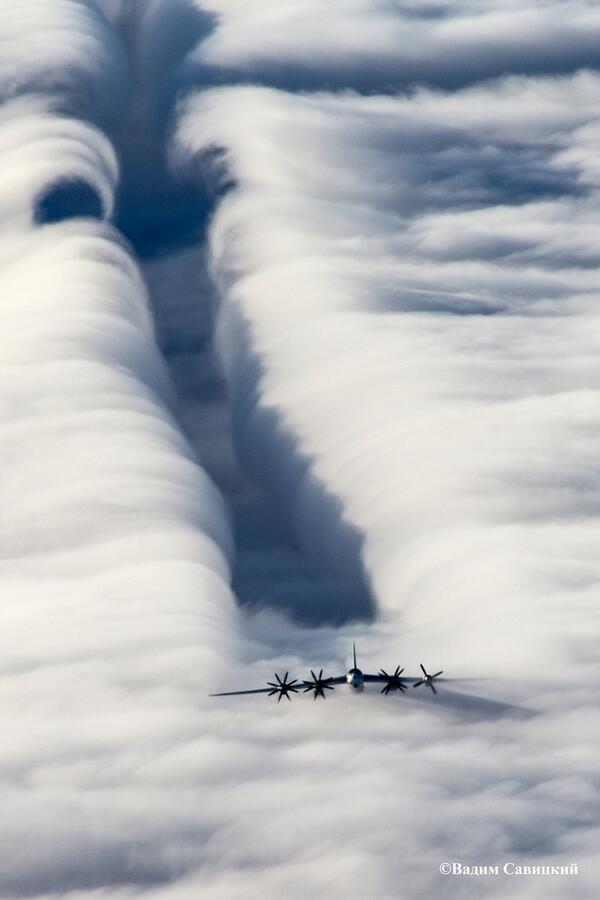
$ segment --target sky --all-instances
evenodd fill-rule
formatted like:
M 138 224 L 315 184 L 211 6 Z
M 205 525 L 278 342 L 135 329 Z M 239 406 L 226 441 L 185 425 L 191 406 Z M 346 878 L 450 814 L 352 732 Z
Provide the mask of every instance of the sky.
M 600 321 L 598 317 L 600 22 L 592 0 L 411 2 L 407 0 L 252 0 L 5 0 L 0 11 L 0 410 L 0 584 L 2 589 L 0 897 L 4 900 L 300 900 L 319 898 L 571 900 L 598 896 L 598 594 L 600 575 Z M 263 686 L 276 672 L 304 679 L 312 667 L 339 676 L 350 666 L 352 641 L 365 671 L 427 668 L 457 679 L 433 696 L 423 688 L 402 695 L 338 690 L 327 698 L 209 697 L 209 692 Z M 578 875 L 503 875 L 504 866 L 578 865 Z M 500 867 L 499 875 L 444 875 L 446 864 Z

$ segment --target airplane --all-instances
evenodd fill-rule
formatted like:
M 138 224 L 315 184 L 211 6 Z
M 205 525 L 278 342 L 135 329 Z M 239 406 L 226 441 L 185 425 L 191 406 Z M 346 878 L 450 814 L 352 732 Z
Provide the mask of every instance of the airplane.
M 267 682 L 267 687 L 247 690 L 214 693 L 209 695 L 215 697 L 265 693 L 271 696 L 277 696 L 278 704 L 284 696 L 291 702 L 291 696 L 301 690 L 305 693 L 312 692 L 315 700 L 319 697 L 326 698 L 326 691 L 334 690 L 336 686 L 346 684 L 353 692 L 362 692 L 366 683 L 376 683 L 383 684 L 380 693 L 387 695 L 395 690 L 403 694 L 410 683 L 415 688 L 423 685 L 429 688 L 433 694 L 438 694 L 434 682 L 443 673 L 443 669 L 430 675 L 421 663 L 422 676 L 417 680 L 402 675 L 404 669 L 397 666 L 394 672 L 390 674 L 383 669 L 377 674 L 367 674 L 357 667 L 356 647 L 353 643 L 353 665 L 345 675 L 324 678 L 322 668 L 318 676 L 310 669 L 311 678 L 299 680 L 295 678 L 288 682 L 289 671 L 285 673 L 283 680 L 275 673 L 275 682 Z M 440 679 L 445 682 L 450 679 Z

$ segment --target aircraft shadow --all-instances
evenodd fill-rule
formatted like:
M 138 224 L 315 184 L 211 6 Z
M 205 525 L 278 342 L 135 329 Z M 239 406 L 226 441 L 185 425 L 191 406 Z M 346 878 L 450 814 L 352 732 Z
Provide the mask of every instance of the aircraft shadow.
M 431 691 L 415 690 L 410 694 L 411 699 L 426 703 L 438 705 L 464 716 L 475 719 L 496 719 L 508 717 L 523 719 L 528 719 L 538 714 L 536 711 L 506 702 L 453 690 L 448 690 L 440 685 L 436 696 L 431 695 Z

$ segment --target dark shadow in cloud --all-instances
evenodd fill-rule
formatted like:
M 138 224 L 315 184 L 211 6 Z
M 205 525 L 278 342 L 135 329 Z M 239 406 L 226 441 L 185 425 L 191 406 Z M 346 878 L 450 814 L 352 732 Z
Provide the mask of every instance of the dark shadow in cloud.
M 390 160 L 402 159 L 402 170 L 410 189 L 405 191 L 396 206 L 390 205 L 390 210 L 412 216 L 417 212 L 421 215 L 440 210 L 475 210 L 485 206 L 518 206 L 543 199 L 549 200 L 583 196 L 587 188 L 578 182 L 578 172 L 574 166 L 558 170 L 548 165 L 551 155 L 561 149 L 558 143 L 549 140 L 542 151 L 499 141 L 490 149 L 488 137 L 484 135 L 478 140 L 454 128 L 440 128 L 416 139 L 416 145 L 409 150 L 398 140 L 389 143 L 390 161 L 387 172 L 382 172 L 393 182 L 396 177 Z
M 408 157 L 412 176 L 436 189 L 431 198 L 442 200 L 445 207 L 452 205 L 473 208 L 481 204 L 524 204 L 543 197 L 554 198 L 583 194 L 584 190 L 577 182 L 576 168 L 560 170 L 548 167 L 548 158 L 552 151 L 560 148 L 550 143 L 543 151 L 501 142 L 491 148 L 486 137 L 476 143 L 462 132 L 457 140 L 453 130 L 446 133 L 446 146 L 430 146 L 427 155 L 418 154 Z
M 403 3 L 402 10 L 402 16 L 407 19 L 431 21 L 446 19 L 451 17 L 451 11 L 447 5 L 435 3 L 431 4 L 417 0 L 413 7 Z
M 237 555 L 234 584 L 240 603 L 250 609 L 275 608 L 306 625 L 342 624 L 356 620 L 370 621 L 375 614 L 360 559 L 363 537 L 344 517 L 341 505 L 311 474 L 311 461 L 298 453 L 292 435 L 284 429 L 276 411 L 259 406 L 245 424 L 245 406 L 263 376 L 259 360 L 242 347 L 234 366 L 246 370 L 233 378 L 233 429 L 238 457 L 251 476 L 242 490 L 230 490 L 211 472 L 232 505 Z M 158 3 L 146 17 L 133 10 L 123 23 L 124 39 L 135 61 L 134 106 L 126 129 L 116 136 L 122 173 L 116 222 L 139 256 L 149 261 L 202 241 L 216 202 L 231 188 L 232 182 L 225 169 L 222 150 L 208 147 L 185 172 L 175 172 L 168 165 L 167 148 L 176 97 L 197 85 L 194 69 L 179 66 L 182 58 L 213 31 L 216 19 L 182 1 Z M 227 402 L 210 370 L 209 336 L 211 328 L 201 328 L 190 346 L 188 329 L 178 331 L 186 336 L 185 361 L 180 344 L 159 331 L 159 340 L 174 372 L 179 394 L 192 406 L 195 399 L 206 407 Z M 320 523 L 312 535 L 294 521 L 298 495 L 312 510 L 299 518 Z M 336 531 L 336 559 L 324 559 L 320 528 Z M 297 533 L 308 552 L 308 557 L 300 550 Z M 194 304 L 209 303 L 207 298 L 195 297 Z M 195 316 L 193 310 L 182 311 L 184 319 Z M 199 435 L 198 456 L 204 458 Z M 253 479 L 262 487 L 252 487 Z
M 235 511 L 237 547 L 250 548 L 261 532 L 278 527 L 287 519 L 287 544 L 295 549 L 294 535 L 317 568 L 320 583 L 317 591 L 311 593 L 311 583 L 303 583 L 302 574 L 285 567 L 285 571 L 294 578 L 282 578 L 284 559 L 277 553 L 269 560 L 258 555 L 247 557 L 236 576 L 236 592 L 243 604 L 254 607 L 276 606 L 304 625 L 340 625 L 353 621 L 373 621 L 375 609 L 362 559 L 364 535 L 346 516 L 341 502 L 314 473 L 314 460 L 298 448 L 296 440 L 277 409 L 268 405 L 262 396 L 262 383 L 265 373 L 261 358 L 252 348 L 252 336 L 239 311 L 230 307 L 227 311 L 226 338 L 232 363 L 230 374 L 233 440 L 237 455 L 246 471 L 275 497 L 275 506 L 265 507 L 264 503 Z M 279 586 L 268 594 L 259 593 L 256 588 L 263 580 Z
M 394 94 L 400 91 L 411 91 L 417 86 L 453 91 L 463 89 L 481 82 L 507 76 L 564 76 L 582 69 L 600 70 L 600 56 L 595 35 L 589 41 L 581 37 L 577 40 L 565 41 L 562 46 L 537 46 L 533 41 L 530 47 L 481 48 L 466 44 L 455 49 L 440 46 L 432 49 L 431 55 L 414 59 L 362 53 L 341 60 L 333 44 L 330 60 L 315 59 L 300 63 L 292 60 L 282 61 L 259 57 L 248 62 L 244 67 L 231 65 L 215 65 L 203 60 L 201 56 L 187 60 L 180 76 L 180 83 L 189 87 L 216 87 L 232 85 L 261 85 L 292 93 L 354 91 L 363 95 Z
M 140 165 L 132 153 L 126 152 L 121 157 L 123 168 L 123 176 L 118 201 L 117 226 L 126 235 L 139 257 L 147 259 L 152 258 L 202 240 L 213 205 L 192 178 L 177 182 L 167 174 L 164 159 L 157 161 L 156 175 L 147 168 L 148 158 Z
M 132 106 L 124 127 L 114 135 L 121 163 L 121 181 L 117 204 L 116 225 L 126 236 L 139 256 L 149 259 L 203 240 L 207 222 L 222 189 L 212 194 L 208 183 L 198 178 L 196 172 L 174 173 L 168 165 L 167 149 L 177 93 L 182 88 L 175 72 L 186 54 L 210 34 L 215 24 L 214 16 L 198 9 L 183 0 L 165 0 L 148 13 L 134 6 L 122 24 L 124 39 L 134 61 L 134 86 Z M 210 170 L 209 161 L 205 160 L 203 170 Z
M 205 260 L 201 250 L 190 249 L 148 263 L 145 268 L 160 346 L 170 368 L 179 400 L 179 419 L 201 463 L 228 502 L 236 549 L 233 584 L 238 603 L 247 611 L 276 610 L 308 628 L 342 624 L 355 619 L 369 619 L 372 613 L 361 570 L 351 559 L 343 568 L 355 575 L 340 580 L 300 545 L 289 513 L 270 473 L 254 466 L 251 475 L 239 468 L 232 445 L 228 392 L 212 346 L 213 312 L 217 305 L 214 286 L 204 268 Z M 339 528 L 340 510 L 334 499 L 330 497 L 331 527 Z M 360 552 L 362 540 L 356 532 L 354 546 L 347 546 L 348 555 Z M 235 386 L 240 398 L 250 386 L 244 383 Z M 257 376 L 261 370 L 259 365 L 253 372 Z M 265 433 L 264 440 L 269 445 L 269 436 Z
M 371 309 L 376 312 L 400 312 L 404 313 L 443 314 L 450 316 L 489 316 L 502 314 L 506 308 L 485 298 L 467 298 L 448 292 L 406 288 L 396 289 L 383 287 L 371 301 Z
M 362 584 L 343 584 L 341 579 L 331 577 L 310 559 L 305 558 L 292 532 L 284 510 L 266 493 L 258 492 L 251 498 L 243 498 L 233 504 L 234 534 L 238 553 L 234 572 L 233 585 L 236 596 L 241 606 L 253 612 L 269 609 L 277 610 L 304 627 L 340 626 L 356 620 L 367 621 L 373 618 L 372 604 Z M 360 535 L 355 531 L 357 546 L 361 543 Z M 349 569 L 356 565 L 350 560 Z
M 160 101 L 156 106 L 163 116 L 168 114 L 178 86 L 175 74 L 188 53 L 215 31 L 218 16 L 201 8 L 191 0 L 155 0 L 154 4 L 133 3 L 126 7 L 119 19 L 120 30 L 123 41 L 134 64 L 137 91 L 142 90 L 147 98 Z
M 78 217 L 90 217 L 98 219 L 103 218 L 103 208 L 102 201 L 96 190 L 86 182 L 81 180 L 62 182 L 48 187 L 42 196 L 37 199 L 34 211 L 34 221 L 38 224 L 55 223 Z
M 154 848 L 137 847 L 134 853 L 126 846 L 119 846 L 115 840 L 115 846 L 107 846 L 106 840 L 96 845 L 89 844 L 83 848 L 79 845 L 77 853 L 65 853 L 63 846 L 57 850 L 52 872 L 42 865 L 35 865 L 36 853 L 30 853 L 31 867 L 27 873 L 20 872 L 14 878 L 4 880 L 2 887 L 10 897 L 31 898 L 42 895 L 54 894 L 58 896 L 70 891 L 91 891 L 111 889 L 148 889 L 166 885 L 174 881 L 182 872 L 173 871 L 172 863 L 156 857 Z

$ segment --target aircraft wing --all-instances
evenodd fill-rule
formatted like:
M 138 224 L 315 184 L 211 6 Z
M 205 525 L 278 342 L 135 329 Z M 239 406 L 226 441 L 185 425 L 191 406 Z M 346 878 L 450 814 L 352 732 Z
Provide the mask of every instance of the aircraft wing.
M 274 693 L 274 686 L 264 688 L 234 691 L 212 693 L 208 695 L 214 697 L 219 696 L 227 696 L 253 694 L 266 693 Z M 327 677 L 322 680 L 326 683 L 333 686 L 346 683 L 346 675 L 335 677 Z M 301 691 L 313 685 L 311 681 L 302 679 L 294 680 L 293 686 L 297 691 Z
M 364 674 L 363 677 L 365 683 L 383 683 L 389 680 L 389 679 L 382 675 Z M 464 679 L 460 678 L 456 679 L 453 678 L 435 677 L 435 683 L 462 682 L 460 683 L 473 682 L 477 682 L 483 679 Z M 398 676 L 398 680 L 402 683 L 408 685 L 413 684 L 423 679 L 423 676 L 418 674 L 414 676 Z
M 212 693 L 208 696 L 227 696 L 248 694 L 269 693 L 274 689 L 269 687 L 266 688 L 256 689 L 236 691 L 224 692 Z
M 363 679 L 365 683 L 385 683 L 389 681 L 389 677 L 384 676 L 379 674 L 376 675 L 372 674 L 364 674 Z M 397 680 L 404 684 L 410 684 L 419 679 L 417 675 L 413 678 L 404 676 L 399 676 Z

